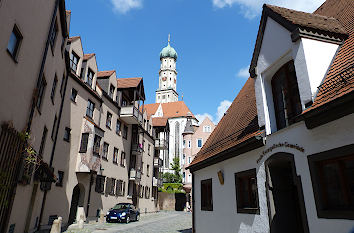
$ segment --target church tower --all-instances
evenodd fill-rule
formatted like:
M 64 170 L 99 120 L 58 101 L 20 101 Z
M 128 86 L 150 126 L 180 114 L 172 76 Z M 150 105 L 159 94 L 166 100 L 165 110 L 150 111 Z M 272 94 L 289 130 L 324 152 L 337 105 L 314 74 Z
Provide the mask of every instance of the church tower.
M 177 73 L 176 68 L 177 54 L 174 48 L 170 46 L 170 34 L 168 37 L 168 44 L 160 53 L 160 61 L 161 63 L 159 73 L 159 87 L 156 93 L 156 103 L 165 103 L 174 102 L 178 101 L 178 94 L 176 90 L 177 80 Z

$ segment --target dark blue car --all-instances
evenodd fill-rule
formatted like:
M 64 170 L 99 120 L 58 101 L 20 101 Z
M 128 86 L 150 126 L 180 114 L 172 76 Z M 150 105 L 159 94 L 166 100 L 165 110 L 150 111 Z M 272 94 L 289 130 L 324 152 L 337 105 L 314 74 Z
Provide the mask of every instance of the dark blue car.
M 133 204 L 129 203 L 121 203 L 117 204 L 107 212 L 106 218 L 106 222 L 124 222 L 128 223 L 131 221 L 139 221 L 140 216 L 140 212 L 139 211 Z

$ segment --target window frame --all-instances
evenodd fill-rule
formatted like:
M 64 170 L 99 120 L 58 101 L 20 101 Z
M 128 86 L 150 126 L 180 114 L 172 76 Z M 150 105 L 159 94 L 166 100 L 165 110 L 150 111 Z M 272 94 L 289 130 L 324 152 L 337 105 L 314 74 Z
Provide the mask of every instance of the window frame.
M 22 43 L 23 37 L 17 25 L 15 23 L 14 26 L 11 32 L 10 37 L 7 44 L 7 51 L 8 53 L 14 61 L 15 62 L 17 63 L 18 62 L 17 57 L 18 59 L 19 50 Z M 14 48 L 12 53 L 9 49 L 9 43 L 12 35 L 13 33 L 16 39 L 15 47 Z
M 126 160 L 125 162 L 126 158 L 125 153 L 124 151 L 121 151 L 121 153 L 120 166 L 125 167 L 126 165 Z
M 40 87 L 39 85 L 38 91 L 36 105 L 38 111 L 41 112 L 41 109 L 45 93 L 45 91 L 47 83 L 45 78 L 44 75 L 43 75 L 40 82 Z
M 113 153 L 113 157 L 112 161 L 114 164 L 118 164 L 119 149 L 115 147 L 114 148 Z
M 86 116 L 90 118 L 91 119 L 93 119 L 93 116 L 95 107 L 95 103 L 89 99 L 88 98 L 88 102 L 86 112 Z
M 58 170 L 58 181 L 56 182 L 56 186 L 61 187 L 63 187 L 63 181 L 64 175 L 64 171 L 62 171 Z
M 54 100 L 57 86 L 58 82 L 58 79 L 56 75 L 55 75 L 52 85 L 51 93 L 50 97 L 53 105 L 54 105 Z
M 93 151 L 93 155 L 95 156 L 100 157 L 100 153 L 101 143 L 102 137 L 96 134 L 94 136 L 94 144 L 92 149 Z
M 198 138 L 197 141 L 197 148 L 202 148 L 203 144 L 203 139 L 202 138 Z M 201 142 L 201 146 L 199 146 L 199 140 Z
M 354 220 L 354 209 L 351 211 L 349 210 L 331 209 L 326 206 L 325 195 L 325 185 L 321 176 L 321 172 L 319 168 L 319 163 L 325 163 L 326 161 L 339 163 L 339 162 L 349 158 L 353 160 L 354 152 L 354 144 L 350 144 L 348 145 L 321 152 L 310 155 L 307 157 L 309 166 L 313 191 L 317 213 L 318 218 L 331 219 L 343 219 Z M 341 188 L 343 191 L 343 178 L 345 181 L 345 177 L 341 176 L 345 172 L 340 168 L 341 183 L 340 181 Z M 349 196 L 351 191 L 348 191 Z M 354 202 L 353 198 L 351 201 Z
M 98 175 L 96 176 L 95 187 L 95 191 L 98 193 L 103 194 L 104 192 L 105 180 L 106 176 Z
M 64 135 L 63 140 L 69 142 L 70 142 L 71 136 L 71 128 L 67 127 L 65 127 L 64 131 Z M 67 137 L 65 136 L 68 135 Z
M 112 125 L 112 116 L 113 118 L 112 112 L 111 114 L 108 110 L 107 112 L 106 121 L 106 127 L 109 129 L 111 129 Z
M 117 118 L 116 125 L 116 133 L 117 135 L 121 135 L 121 126 L 122 124 L 120 120 L 118 119 Z M 119 124 L 119 128 L 118 126 Z
M 86 84 L 92 88 L 94 76 L 95 75 L 94 71 L 90 68 L 89 67 L 86 75 L 87 80 L 86 78 Z M 89 75 L 92 74 L 92 77 Z
M 200 181 L 201 199 L 201 211 L 213 211 L 213 194 L 212 196 L 213 191 L 212 178 L 208 178 L 210 179 L 205 179 Z M 203 186 L 204 184 L 206 185 L 210 185 L 210 190 L 203 190 Z M 210 201 L 206 200 L 203 200 L 206 198 L 210 198 Z M 210 193 L 207 192 L 210 191 Z
M 79 55 L 78 55 L 72 50 L 70 57 L 70 69 L 74 71 L 75 75 L 76 74 L 78 67 L 78 66 L 80 59 Z M 75 62 L 76 59 L 76 64 Z M 75 66 L 75 70 L 74 68 Z
M 257 177 L 256 168 L 252 168 L 254 169 L 251 169 L 235 173 L 234 175 L 235 179 L 235 187 L 236 207 L 237 213 L 254 214 L 260 215 L 259 198 L 259 197 L 257 181 Z M 245 207 L 242 199 L 242 195 L 240 192 L 242 191 L 243 187 L 241 188 L 240 180 L 244 179 L 248 179 L 251 178 L 255 179 L 256 192 L 255 203 L 255 207 Z M 247 180 L 248 182 L 248 194 L 249 200 L 251 203 L 251 199 L 250 196 L 252 191 L 249 186 L 250 184 L 249 180 Z
M 72 88 L 71 93 L 71 97 L 70 95 L 71 102 L 72 100 L 75 104 L 76 103 L 76 99 L 78 92 L 75 88 Z M 73 98 L 73 96 L 74 92 L 75 94 Z
M 103 144 L 102 155 L 102 159 L 107 160 L 108 160 L 109 145 L 107 142 L 104 142 Z
M 89 137 L 89 133 L 82 133 L 81 137 L 80 146 L 79 153 L 85 153 L 87 152 L 87 148 Z M 83 139 L 85 138 L 83 137 L 86 137 L 87 136 L 86 144 L 85 141 Z

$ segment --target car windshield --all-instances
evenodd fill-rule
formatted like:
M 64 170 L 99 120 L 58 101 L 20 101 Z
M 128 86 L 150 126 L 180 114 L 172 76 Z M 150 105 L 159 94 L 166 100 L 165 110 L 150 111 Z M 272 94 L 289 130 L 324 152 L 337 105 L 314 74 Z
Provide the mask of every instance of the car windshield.
M 117 204 L 112 208 L 115 210 L 127 209 L 129 206 L 129 204 Z

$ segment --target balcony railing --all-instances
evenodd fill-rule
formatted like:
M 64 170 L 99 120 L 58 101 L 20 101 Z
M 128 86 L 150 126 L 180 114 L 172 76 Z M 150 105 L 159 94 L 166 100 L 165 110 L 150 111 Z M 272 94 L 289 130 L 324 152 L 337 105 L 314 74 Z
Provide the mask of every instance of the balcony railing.
M 143 116 L 141 112 L 133 105 L 128 105 L 130 106 L 125 106 L 121 107 L 120 116 L 122 120 L 128 124 L 142 124 L 143 118 Z
M 163 183 L 163 180 L 160 178 L 153 177 L 153 186 L 157 187 L 161 187 Z
M 141 177 L 141 171 L 139 170 L 131 169 L 130 172 L 130 180 L 140 181 Z
M 162 159 L 158 158 L 154 158 L 154 167 L 158 167 L 157 168 L 162 166 L 163 164 L 163 163 Z
M 142 144 L 134 144 L 136 143 L 132 144 L 132 153 L 135 154 L 141 154 L 143 152 L 143 148 Z
M 167 149 L 167 141 L 163 139 L 155 139 L 155 148 L 158 149 Z

